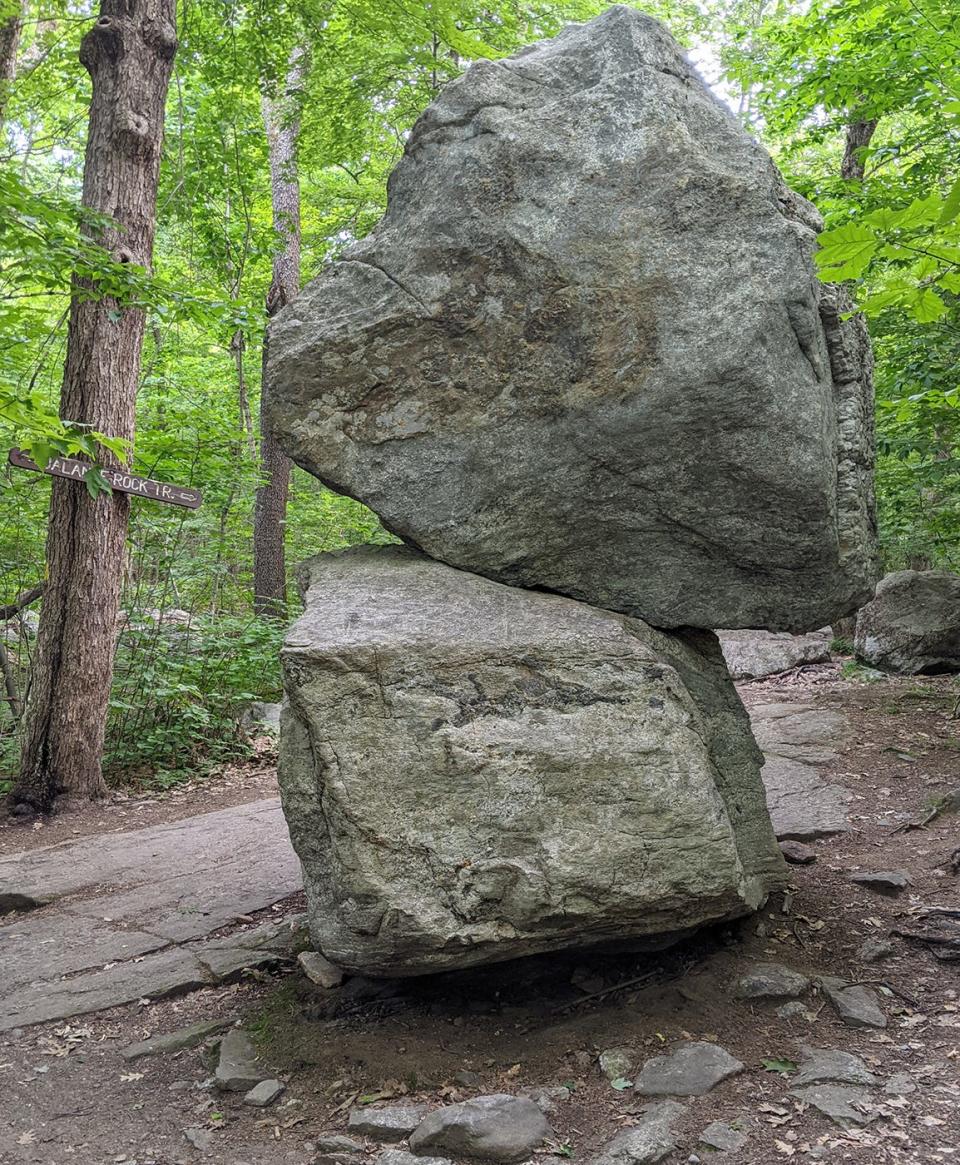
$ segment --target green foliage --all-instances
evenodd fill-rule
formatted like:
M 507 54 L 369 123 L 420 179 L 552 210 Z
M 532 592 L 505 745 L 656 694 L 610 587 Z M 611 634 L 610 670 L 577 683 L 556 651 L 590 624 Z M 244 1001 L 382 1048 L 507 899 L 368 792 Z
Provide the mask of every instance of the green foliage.
M 279 649 L 284 629 L 274 621 L 224 616 L 200 616 L 185 625 L 149 620 L 121 632 L 110 705 L 105 771 L 115 776 L 159 769 L 161 783 L 175 775 L 202 770 L 206 765 L 246 753 L 246 741 L 238 729 L 238 719 L 245 705 L 255 700 L 279 700 Z

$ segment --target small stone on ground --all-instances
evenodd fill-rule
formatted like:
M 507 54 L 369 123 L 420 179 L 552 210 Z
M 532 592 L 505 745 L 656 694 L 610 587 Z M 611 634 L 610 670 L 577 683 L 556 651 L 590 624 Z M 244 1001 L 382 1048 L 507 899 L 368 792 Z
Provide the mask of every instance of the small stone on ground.
M 217 1087 L 226 1091 L 249 1091 L 267 1077 L 268 1073 L 256 1065 L 256 1052 L 248 1036 L 238 1028 L 232 1028 L 224 1037 L 220 1044 L 218 1061 L 215 1073 L 215 1082 Z
M 743 999 L 778 998 L 796 997 L 806 990 L 810 982 L 806 976 L 779 963 L 768 962 L 757 964 L 737 981 L 736 994 Z
M 633 1054 L 627 1048 L 612 1048 L 601 1052 L 599 1058 L 599 1064 L 602 1074 L 611 1082 L 630 1077 L 633 1071 L 634 1059 Z
M 850 882 L 883 892 L 896 893 L 910 885 L 910 878 L 905 870 L 890 870 L 888 871 L 864 872 L 851 873 L 847 878 Z
M 347 1127 L 349 1132 L 365 1136 L 381 1142 L 395 1142 L 405 1139 L 420 1124 L 426 1111 L 425 1106 L 394 1106 L 396 1107 L 352 1109 L 349 1115 Z
M 791 1089 L 791 1095 L 814 1107 L 842 1126 L 853 1124 L 865 1125 L 875 1119 L 876 1114 L 872 1109 L 870 1094 L 865 1089 L 853 1086 L 833 1084 L 821 1084 Z
M 840 979 L 823 978 L 821 982 L 838 1015 L 847 1026 L 858 1028 L 886 1028 L 887 1020 L 879 1006 L 875 992 L 865 986 L 847 984 Z
M 799 865 L 806 865 L 814 863 L 817 859 L 817 855 L 813 848 L 797 840 L 785 839 L 779 842 L 781 852 L 788 863 Z
M 203 1153 L 207 1152 L 212 1147 L 213 1141 L 213 1134 L 210 1130 L 200 1127 L 192 1127 L 183 1130 L 183 1134 L 185 1138 L 194 1148 Z
M 531 1099 L 501 1094 L 477 1098 L 435 1110 L 426 1117 L 410 1138 L 410 1149 L 421 1156 L 426 1151 L 437 1149 L 486 1161 L 509 1163 L 527 1159 L 551 1134 L 551 1128 L 539 1107 Z
M 272 1079 L 262 1081 L 244 1095 L 243 1103 L 257 1107 L 265 1107 L 269 1105 L 279 1097 L 285 1089 L 285 1085 L 280 1081 Z
M 325 989 L 330 989 L 340 986 L 344 979 L 344 972 L 316 951 L 303 951 L 298 956 L 298 962 L 304 973 L 311 982 Z
M 355 1153 L 364 1151 L 363 1143 L 353 1138 L 338 1133 L 325 1133 L 314 1138 L 314 1146 L 316 1150 L 323 1152 L 332 1152 Z
M 745 1145 L 748 1137 L 723 1121 L 714 1121 L 703 1130 L 699 1139 L 700 1143 L 717 1150 L 727 1152 L 736 1152 Z
M 216 1034 L 232 1026 L 234 1021 L 231 1017 L 200 1022 L 169 1033 L 155 1036 L 141 1042 L 129 1045 L 121 1050 L 121 1056 L 129 1062 L 147 1056 L 178 1051 L 194 1047 L 210 1035 Z
M 864 963 L 878 962 L 895 954 L 897 950 L 891 941 L 884 939 L 868 939 L 858 948 L 857 955 L 858 959 Z
M 909 1074 L 905 1073 L 897 1073 L 889 1078 L 889 1079 L 884 1085 L 883 1091 L 888 1094 L 900 1096 L 909 1094 L 917 1091 L 917 1084 Z
M 669 1100 L 646 1106 L 637 1124 L 617 1135 L 600 1153 L 591 1165 L 655 1165 L 674 1152 L 677 1146 L 671 1127 L 686 1111 L 683 1105 L 675 1101 Z
M 403 1150 L 384 1150 L 376 1159 L 376 1165 L 453 1165 L 447 1158 L 416 1155 Z
M 744 1065 L 718 1045 L 702 1042 L 692 1042 L 681 1046 L 670 1054 L 653 1058 L 645 1063 L 635 1083 L 635 1093 L 645 1096 L 679 1096 L 702 1095 L 726 1078 L 743 1070 Z
M 871 1086 L 877 1085 L 879 1080 L 868 1068 L 860 1057 L 840 1050 L 805 1047 L 798 1075 L 793 1080 L 794 1087 L 826 1082 Z

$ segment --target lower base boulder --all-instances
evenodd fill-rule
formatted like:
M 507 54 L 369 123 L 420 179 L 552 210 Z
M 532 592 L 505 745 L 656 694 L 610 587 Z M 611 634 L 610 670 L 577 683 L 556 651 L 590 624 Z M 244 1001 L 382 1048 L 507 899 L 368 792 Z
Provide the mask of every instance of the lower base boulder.
M 300 568 L 306 611 L 289 632 L 282 655 L 286 701 L 282 719 L 280 777 L 284 810 L 304 871 L 312 938 L 325 956 L 344 969 L 376 976 L 409 976 L 569 948 L 662 946 L 706 923 L 740 916 L 758 907 L 788 877 L 770 825 L 760 778 L 761 756 L 712 632 L 662 633 L 638 621 L 558 596 L 512 588 L 438 563 L 405 548 L 387 545 L 320 555 Z

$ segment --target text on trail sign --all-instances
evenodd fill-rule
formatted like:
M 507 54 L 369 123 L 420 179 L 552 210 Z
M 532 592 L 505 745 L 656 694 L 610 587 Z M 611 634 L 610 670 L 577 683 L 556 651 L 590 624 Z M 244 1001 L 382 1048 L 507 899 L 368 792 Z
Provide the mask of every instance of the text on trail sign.
M 161 502 L 196 509 L 201 505 L 202 496 L 199 490 L 182 487 L 137 476 L 124 470 L 99 467 L 102 474 L 114 490 Z M 16 467 L 82 482 L 92 467 L 91 463 L 64 457 L 53 457 L 43 469 L 19 449 L 10 449 L 9 462 Z

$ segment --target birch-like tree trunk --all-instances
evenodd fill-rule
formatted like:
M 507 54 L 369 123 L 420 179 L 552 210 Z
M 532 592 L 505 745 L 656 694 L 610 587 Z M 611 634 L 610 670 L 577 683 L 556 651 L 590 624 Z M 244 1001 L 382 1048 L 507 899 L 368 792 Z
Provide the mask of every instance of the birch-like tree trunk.
M 296 92 L 301 82 L 303 59 L 302 50 L 292 53 L 283 101 L 274 101 L 265 96 L 262 103 L 263 117 L 269 148 L 274 230 L 282 241 L 282 247 L 274 256 L 271 283 L 266 300 L 267 320 L 298 294 L 300 281 L 300 190 L 297 163 L 297 142 L 299 134 L 299 118 L 295 115 Z M 264 425 L 265 404 L 269 391 L 267 376 L 267 341 L 263 347 L 260 418 L 261 438 L 260 449 L 262 484 L 256 491 L 254 519 L 254 610 L 260 616 L 283 616 L 286 612 L 285 519 L 292 464 Z
M 46 551 L 47 579 L 26 709 L 20 775 L 9 800 L 12 813 L 50 812 L 60 792 L 95 798 L 105 792 L 101 765 L 114 653 L 129 501 L 121 492 L 92 498 L 81 483 L 53 478 Z M 163 135 L 165 103 L 176 47 L 176 0 L 102 0 L 98 19 L 82 39 L 79 57 L 93 80 L 82 197 L 83 205 L 115 220 L 97 239 L 119 261 L 150 266 L 154 241 L 158 177 Z M 89 280 L 74 279 L 60 411 L 64 420 L 82 422 L 107 435 L 132 441 L 145 319 L 144 310 L 124 307 L 111 298 L 97 298 Z M 104 464 L 118 464 L 105 452 Z
M 0 128 L 3 125 L 6 105 L 16 73 L 17 54 L 22 26 L 22 6 L 19 0 L 0 0 Z

